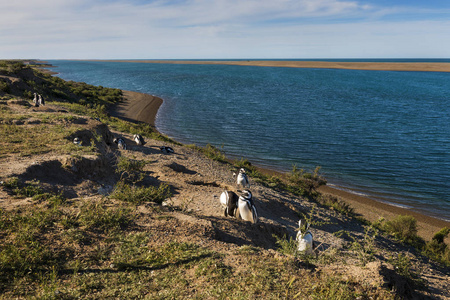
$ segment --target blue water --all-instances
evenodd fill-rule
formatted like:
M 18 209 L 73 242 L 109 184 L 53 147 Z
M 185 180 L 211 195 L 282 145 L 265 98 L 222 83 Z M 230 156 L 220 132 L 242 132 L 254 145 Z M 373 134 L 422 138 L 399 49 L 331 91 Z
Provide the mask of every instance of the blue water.
M 258 67 L 215 65 L 190 65 L 65 61 L 50 61 L 61 78 L 157 95 L 165 100 L 158 114 L 156 125 L 160 131 L 181 142 L 202 145 L 209 143 L 221 147 L 227 155 L 238 158 L 245 157 L 255 164 L 289 172 L 294 164 L 307 170 L 320 166 L 322 173 L 331 184 L 383 201 L 414 209 L 450 221 L 450 73 L 428 72 L 404 72 Z

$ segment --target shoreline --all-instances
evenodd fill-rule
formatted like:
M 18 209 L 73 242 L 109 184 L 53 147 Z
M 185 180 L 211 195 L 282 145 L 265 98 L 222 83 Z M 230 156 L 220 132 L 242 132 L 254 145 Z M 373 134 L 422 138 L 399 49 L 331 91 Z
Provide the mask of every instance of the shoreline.
M 318 189 L 319 192 L 337 197 L 348 204 L 354 209 L 355 213 L 360 215 L 372 223 L 382 217 L 389 220 L 399 215 L 411 215 L 417 220 L 418 230 L 418 235 L 428 241 L 432 238 L 435 233 L 444 227 L 450 227 L 450 222 L 430 216 L 408 209 L 375 200 L 336 188 L 325 185 Z M 163 102 L 161 98 L 147 94 L 129 91 L 123 91 L 124 95 L 124 100 L 110 109 L 110 115 L 132 121 L 139 121 L 147 123 L 154 127 L 157 113 Z M 263 173 L 271 175 L 283 175 L 283 173 L 278 171 L 262 167 L 258 167 Z
M 262 67 L 278 67 L 301 68 L 336 69 L 359 70 L 386 71 L 408 71 L 431 72 L 450 72 L 450 63 L 441 62 L 437 63 L 431 62 L 333 62 L 316 60 L 318 61 L 282 61 L 267 60 L 223 61 L 207 60 L 203 61 L 187 60 L 87 60 L 91 61 L 118 62 L 137 63 L 148 63 L 171 64 L 201 64 L 205 65 L 209 64 L 220 65 L 255 66 Z
M 129 121 L 134 122 L 138 121 L 150 124 L 151 126 L 155 127 L 156 116 L 159 109 L 163 102 L 161 98 L 148 94 L 130 91 L 122 90 L 124 99 L 123 101 L 113 106 L 109 111 L 110 115 L 116 117 Z

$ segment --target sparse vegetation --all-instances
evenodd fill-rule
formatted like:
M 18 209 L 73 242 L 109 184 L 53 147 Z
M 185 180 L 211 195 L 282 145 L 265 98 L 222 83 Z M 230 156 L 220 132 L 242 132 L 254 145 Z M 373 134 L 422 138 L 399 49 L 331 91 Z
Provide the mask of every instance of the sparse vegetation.
M 450 266 L 450 249 L 444 240 L 448 236 L 450 232 L 450 228 L 444 227 L 438 232 L 434 235 L 431 241 L 427 242 L 423 250 L 424 254 L 433 259 L 447 266 Z
M 372 226 L 366 226 L 363 239 L 359 240 L 353 237 L 352 236 L 353 241 L 351 244 L 351 249 L 355 252 L 359 259 L 360 263 L 364 266 L 369 262 L 373 261 L 375 258 L 376 250 L 376 238 L 378 234 L 378 230 Z
M 226 157 L 221 150 L 210 144 L 208 144 L 204 147 L 200 147 L 196 145 L 187 145 L 188 147 L 198 151 L 202 153 L 207 157 L 213 160 L 221 162 L 226 163 L 227 161 Z
M 377 225 L 379 227 L 383 230 L 390 234 L 402 242 L 407 243 L 416 247 L 420 249 L 425 244 L 424 240 L 417 235 L 417 221 L 414 217 L 406 215 L 400 215 L 390 221 L 384 222 L 380 220 Z
M 150 186 L 148 187 L 139 187 L 134 185 L 130 185 L 122 182 L 119 182 L 116 186 L 113 192 L 110 196 L 112 198 L 123 201 L 133 203 L 139 205 L 147 202 L 151 202 L 155 203 L 160 204 L 172 195 L 168 186 L 164 184 L 159 185 L 159 187 Z

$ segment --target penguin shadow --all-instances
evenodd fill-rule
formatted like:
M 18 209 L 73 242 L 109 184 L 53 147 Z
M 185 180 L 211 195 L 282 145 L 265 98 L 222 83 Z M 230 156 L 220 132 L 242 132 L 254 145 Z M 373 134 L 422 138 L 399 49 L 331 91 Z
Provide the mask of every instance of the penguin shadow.
M 174 171 L 178 173 L 188 174 L 189 175 L 193 175 L 197 174 L 197 172 L 189 169 L 182 165 L 175 162 L 170 163 L 172 164 L 166 165 L 168 167 Z
M 231 218 L 226 218 L 211 216 L 203 216 L 202 218 L 211 222 L 214 230 L 214 238 L 219 241 L 235 244 L 239 246 L 249 245 L 266 249 L 277 249 L 277 237 L 288 236 L 289 234 L 288 230 L 283 226 L 262 222 L 254 224 L 250 222 Z

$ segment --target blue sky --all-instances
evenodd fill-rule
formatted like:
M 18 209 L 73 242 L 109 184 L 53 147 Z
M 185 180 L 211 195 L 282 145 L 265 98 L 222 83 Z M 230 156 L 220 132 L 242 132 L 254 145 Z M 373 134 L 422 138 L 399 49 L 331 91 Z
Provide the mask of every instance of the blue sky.
M 5 0 L 1 0 L 0 5 L 0 59 L 25 58 L 58 59 L 170 59 L 297 58 L 450 58 L 450 0 L 245 0 L 154 0 Z

